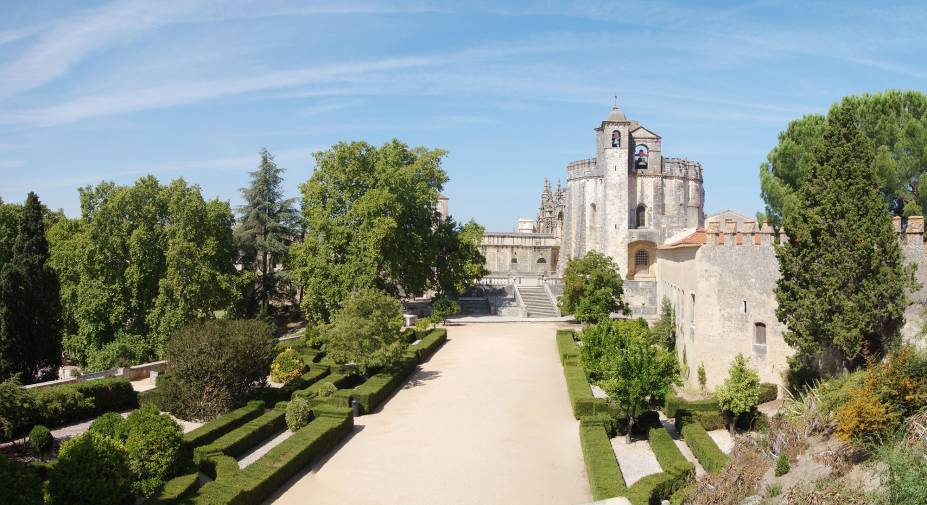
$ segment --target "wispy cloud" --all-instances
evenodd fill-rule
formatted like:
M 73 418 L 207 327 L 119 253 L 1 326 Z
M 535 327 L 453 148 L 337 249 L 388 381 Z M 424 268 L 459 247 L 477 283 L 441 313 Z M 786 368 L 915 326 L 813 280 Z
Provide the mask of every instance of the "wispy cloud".
M 7 169 L 18 168 L 22 166 L 24 162 L 21 160 L 10 160 L 0 159 L 0 169 Z
M 311 116 L 354 107 L 361 104 L 362 100 L 337 100 L 318 103 L 317 104 L 299 109 L 299 114 L 303 116 Z
M 36 25 L 12 30 L 0 31 L 0 45 L 6 44 L 26 39 L 40 32 L 44 27 L 44 25 Z

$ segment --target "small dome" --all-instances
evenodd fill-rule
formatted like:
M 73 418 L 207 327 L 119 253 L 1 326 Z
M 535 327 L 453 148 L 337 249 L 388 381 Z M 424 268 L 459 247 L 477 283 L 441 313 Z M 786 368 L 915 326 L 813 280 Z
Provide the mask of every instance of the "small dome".
M 612 108 L 606 120 L 606 121 L 619 122 L 626 122 L 627 120 L 625 114 L 621 111 L 617 105 L 612 107 Z

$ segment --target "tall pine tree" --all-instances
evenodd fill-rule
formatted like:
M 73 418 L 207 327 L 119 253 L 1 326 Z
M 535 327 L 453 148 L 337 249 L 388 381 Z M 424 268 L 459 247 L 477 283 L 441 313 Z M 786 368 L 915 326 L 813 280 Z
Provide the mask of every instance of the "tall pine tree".
M 45 233 L 44 210 L 37 196 L 30 192 L 23 207 L 18 234 L 14 244 L 11 258 L 0 271 L 0 380 L 20 372 L 23 382 L 34 382 L 48 372 L 54 372 L 61 362 L 61 309 L 59 281 L 57 275 L 48 264 L 49 252 Z
M 873 163 L 871 140 L 862 133 L 858 124 L 858 111 L 853 102 L 846 100 L 829 111 L 823 142 L 816 150 L 806 181 L 800 188 L 795 209 L 784 216 L 783 226 L 790 240 L 776 248 L 781 274 L 775 293 L 778 304 L 777 317 L 789 328 L 784 336 L 787 343 L 798 351 L 797 362 L 807 363 L 822 349 L 837 350 L 842 356 L 845 366 L 852 368 L 862 365 L 868 356 L 878 357 L 897 342 L 905 308 L 909 305 L 907 290 L 916 288 L 913 267 L 907 266 L 882 195 Z
M 296 232 L 295 223 L 299 217 L 292 200 L 283 198 L 282 181 L 283 169 L 277 166 L 272 155 L 264 148 L 261 152 L 261 162 L 257 170 L 250 173 L 251 183 L 249 187 L 240 189 L 245 202 L 240 208 L 240 215 L 235 234 L 245 268 L 257 274 L 254 295 L 254 300 L 262 314 L 269 314 L 270 301 L 279 294 L 284 273 L 275 271 L 275 265 L 284 262 L 290 244 Z

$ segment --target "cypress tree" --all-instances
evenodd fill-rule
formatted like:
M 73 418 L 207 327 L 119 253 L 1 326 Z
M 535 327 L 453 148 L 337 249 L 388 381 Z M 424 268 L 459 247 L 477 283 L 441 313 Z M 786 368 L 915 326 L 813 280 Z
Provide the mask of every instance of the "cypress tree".
M 272 155 L 264 148 L 261 152 L 261 162 L 257 170 L 250 173 L 251 183 L 249 187 L 240 189 L 245 202 L 240 209 L 239 227 L 234 231 L 242 256 L 242 262 L 247 269 L 256 271 L 257 276 L 254 295 L 263 315 L 269 314 L 269 301 L 278 294 L 281 275 L 274 271 L 275 264 L 282 262 L 288 253 L 290 241 L 295 233 L 295 222 L 299 217 L 293 205 L 293 199 L 284 199 L 282 186 L 284 169 L 277 166 Z
M 810 364 L 822 349 L 839 351 L 845 367 L 854 368 L 862 365 L 869 356 L 877 358 L 898 341 L 905 308 L 910 304 L 906 292 L 916 287 L 913 266 L 906 266 L 898 239 L 884 202 L 874 167 L 871 140 L 861 133 L 858 122 L 858 111 L 853 102 L 846 100 L 829 111 L 822 144 L 816 148 L 807 179 L 799 191 L 795 211 L 784 215 L 783 226 L 790 240 L 776 248 L 781 274 L 775 293 L 778 304 L 776 317 L 788 327 L 784 339 L 799 352 L 794 363 Z
M 0 380 L 20 372 L 24 382 L 34 382 L 48 372 L 54 372 L 61 362 L 61 307 L 58 277 L 48 264 L 49 252 L 45 233 L 44 210 L 37 196 L 30 192 L 23 207 L 19 230 L 9 262 L 5 264 L 0 272 Z

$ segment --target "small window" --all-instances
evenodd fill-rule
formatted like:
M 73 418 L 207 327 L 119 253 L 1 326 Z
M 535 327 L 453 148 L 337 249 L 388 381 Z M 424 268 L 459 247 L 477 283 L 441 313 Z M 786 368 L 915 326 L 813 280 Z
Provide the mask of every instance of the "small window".
M 538 265 L 539 264 L 546 264 L 546 259 L 542 257 L 537 260 Z
M 518 262 L 517 258 L 515 257 L 514 256 L 511 260 L 512 265 L 513 264 L 517 264 Z
M 642 228 L 646 227 L 646 206 L 642 204 L 636 208 L 635 218 L 636 216 L 636 224 L 637 228 Z
M 766 334 L 766 325 L 763 323 L 754 323 L 753 352 L 754 356 L 761 359 L 765 359 L 767 353 Z
M 741 310 L 743 314 L 746 314 L 747 312 L 747 301 L 744 299 L 742 302 Z
M 650 262 L 649 259 L 649 252 L 643 249 L 639 249 L 635 254 L 635 266 L 648 266 Z

